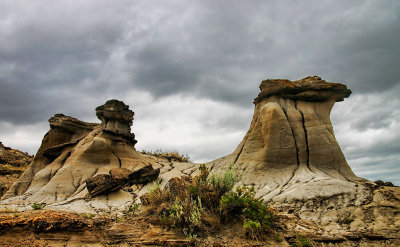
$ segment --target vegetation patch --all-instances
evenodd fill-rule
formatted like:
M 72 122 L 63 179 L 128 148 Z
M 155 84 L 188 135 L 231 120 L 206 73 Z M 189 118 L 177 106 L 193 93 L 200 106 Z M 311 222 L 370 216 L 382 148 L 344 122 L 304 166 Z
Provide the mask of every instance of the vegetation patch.
M 81 213 L 81 216 L 86 219 L 91 219 L 95 217 L 95 214 L 89 213 Z
M 133 203 L 129 208 L 127 214 L 128 215 L 134 215 L 138 212 L 139 208 L 140 205 L 137 203 Z
M 311 244 L 308 238 L 303 235 L 297 234 L 296 237 L 291 244 L 292 247 L 310 247 L 311 245 Z
M 191 162 L 189 155 L 185 154 L 181 154 L 177 151 L 165 151 L 161 150 L 151 151 L 142 150 L 141 153 L 144 154 L 151 155 L 167 159 L 168 161 L 187 162 Z
M 31 205 L 31 206 L 33 210 L 39 210 L 45 207 L 46 205 L 46 203 L 36 203 L 36 202 Z
M 231 169 L 221 176 L 211 175 L 205 165 L 200 165 L 200 175 L 193 178 L 185 176 L 180 178 L 175 178 L 171 179 L 165 189 L 161 189 L 160 185 L 155 183 L 153 188 L 146 194 L 141 197 L 142 202 L 146 207 L 146 213 L 152 223 L 160 224 L 166 227 L 174 229 L 189 237 L 193 237 L 206 236 L 219 230 L 222 224 L 227 225 L 237 223 L 242 224 L 242 228 L 248 237 L 259 240 L 272 228 L 277 218 L 263 201 L 262 199 L 256 199 L 254 188 L 243 186 L 233 190 L 238 178 Z

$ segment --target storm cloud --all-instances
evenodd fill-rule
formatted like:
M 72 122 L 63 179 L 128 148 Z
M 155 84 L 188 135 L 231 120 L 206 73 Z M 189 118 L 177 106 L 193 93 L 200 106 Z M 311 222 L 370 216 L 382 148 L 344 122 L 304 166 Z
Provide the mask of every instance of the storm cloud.
M 158 1 L 14 1 L 0 0 L 0 139 L 4 144 L 35 153 L 48 126 L 46 120 L 58 111 L 88 121 L 97 121 L 93 108 L 112 98 L 123 100 L 136 112 L 133 130 L 138 140 L 137 149 L 176 149 L 191 156 L 193 160 L 200 162 L 214 159 L 231 152 L 239 143 L 250 124 L 253 107 L 252 100 L 257 95 L 259 82 L 268 78 L 285 78 L 295 80 L 311 75 L 317 75 L 328 81 L 346 83 L 353 92 L 351 97 L 336 105 L 332 113 L 332 119 L 337 137 L 350 165 L 357 175 L 373 179 L 390 180 L 400 185 L 400 111 L 400 1 Z

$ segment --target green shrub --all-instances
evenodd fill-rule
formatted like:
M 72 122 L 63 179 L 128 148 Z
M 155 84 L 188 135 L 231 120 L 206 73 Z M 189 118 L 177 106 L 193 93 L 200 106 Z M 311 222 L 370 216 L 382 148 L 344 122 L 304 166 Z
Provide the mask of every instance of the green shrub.
M 259 221 L 245 220 L 243 226 L 246 231 L 246 234 L 251 237 L 250 238 L 254 239 L 259 240 L 260 237 L 263 232 L 263 230 L 260 222 Z
M 170 180 L 165 188 L 162 190 L 158 184 L 154 184 L 153 188 L 146 194 L 140 198 L 144 205 L 148 205 L 147 210 L 148 214 L 156 216 L 152 218 L 154 223 L 158 223 L 177 230 L 189 237 L 196 237 L 217 230 L 222 221 L 229 222 L 226 220 L 235 217 L 243 222 L 243 227 L 247 235 L 255 239 L 259 239 L 262 234 L 268 231 L 274 218 L 272 213 L 264 203 L 262 199 L 255 199 L 255 193 L 254 188 L 240 187 L 233 191 L 232 190 L 238 179 L 232 169 L 230 169 L 220 176 L 216 175 L 210 175 L 208 170 L 203 163 L 200 167 L 200 174 L 193 178 L 187 176 L 179 178 L 174 178 Z
M 129 207 L 128 211 L 128 215 L 133 215 L 137 213 L 135 212 L 137 212 L 139 208 L 139 204 L 138 203 L 134 203 Z
M 222 215 L 224 219 L 230 219 L 233 217 L 240 218 L 244 218 L 245 221 L 243 226 L 246 230 L 247 235 L 254 239 L 259 239 L 263 233 L 268 232 L 271 227 L 272 223 L 275 219 L 275 217 L 269 207 L 264 203 L 263 199 L 256 199 L 254 187 L 248 187 L 245 186 L 241 187 L 237 187 L 236 190 L 225 194 L 221 199 L 219 208 Z
M 222 175 L 210 175 L 208 170 L 203 163 L 200 168 L 200 175 L 194 178 L 192 183 L 189 187 L 189 193 L 192 199 L 200 198 L 204 207 L 208 210 L 212 211 L 217 214 L 221 198 L 226 193 L 232 190 L 234 184 L 238 182 L 238 178 L 231 169 L 227 171 Z
M 46 205 L 46 203 L 35 203 L 37 202 L 34 203 L 31 205 L 32 209 L 37 210 L 39 210 L 45 207 Z
M 306 236 L 300 235 L 298 234 L 294 240 L 294 241 L 291 245 L 291 246 L 296 247 L 310 247 L 311 245 L 310 241 L 305 237 Z
M 154 181 L 153 186 L 151 189 L 149 189 L 147 193 L 141 197 L 142 204 L 146 205 L 151 204 L 160 204 L 166 201 L 169 201 L 170 194 L 168 190 L 166 189 L 162 190 L 159 183 Z
M 202 220 L 204 213 L 204 209 L 202 206 L 201 200 L 198 198 L 197 200 L 187 199 L 188 200 L 183 202 L 176 199 L 170 208 L 162 213 L 161 218 L 162 224 L 172 227 L 176 229 L 180 229 L 185 236 L 195 237 L 199 234 L 203 233 L 205 227 L 203 224 Z

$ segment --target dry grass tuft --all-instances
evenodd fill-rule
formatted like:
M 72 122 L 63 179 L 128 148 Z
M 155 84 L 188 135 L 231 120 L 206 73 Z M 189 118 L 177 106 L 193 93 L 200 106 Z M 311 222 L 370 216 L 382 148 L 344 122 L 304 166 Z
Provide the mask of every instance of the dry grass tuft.
M 150 151 L 142 150 L 141 153 L 144 154 L 156 156 L 158 157 L 167 159 L 168 161 L 185 162 L 191 162 L 189 155 L 185 154 L 186 155 L 181 154 L 177 151 L 161 151 L 163 150 Z

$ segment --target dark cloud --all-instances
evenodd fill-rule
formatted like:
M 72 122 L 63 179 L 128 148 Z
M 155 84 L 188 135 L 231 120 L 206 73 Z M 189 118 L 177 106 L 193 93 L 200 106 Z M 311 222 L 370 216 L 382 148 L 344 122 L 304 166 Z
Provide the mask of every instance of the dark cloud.
M 30 124 L 40 126 L 54 113 L 61 112 L 89 121 L 96 121 L 93 109 L 109 98 L 119 98 L 129 103 L 136 112 L 137 130 L 139 136 L 152 135 L 147 123 L 161 121 L 153 126 L 164 139 L 183 142 L 170 144 L 191 152 L 199 160 L 215 158 L 234 148 L 235 144 L 211 150 L 208 142 L 213 141 L 223 146 L 225 142 L 240 142 L 240 134 L 247 129 L 251 119 L 252 101 L 257 94 L 260 81 L 269 78 L 286 78 L 295 80 L 311 75 L 318 75 L 329 81 L 345 82 L 353 91 L 353 95 L 332 113 L 338 135 L 346 154 L 353 160 L 366 155 L 371 159 L 398 153 L 391 143 L 400 143 L 400 137 L 389 133 L 399 124 L 400 62 L 400 3 L 396 1 L 256 1 L 252 2 L 238 1 L 123 1 L 117 4 L 110 1 L 89 0 L 81 3 L 44 1 L 32 3 L 13 1 L 0 1 L 0 123 L 15 127 L 15 134 Z M 192 139 L 171 138 L 176 130 L 185 129 Z M 356 138 L 371 138 L 368 144 L 356 149 Z M 157 143 L 167 146 L 155 137 L 143 142 L 146 148 Z M 210 136 L 196 143 L 197 136 L 189 131 L 199 132 Z M 0 137 L 12 140 L 13 136 L 2 131 Z M 378 138 L 380 131 L 386 134 Z M 388 160 L 382 164 L 393 164 Z M 191 120 L 179 122 L 186 118 Z

